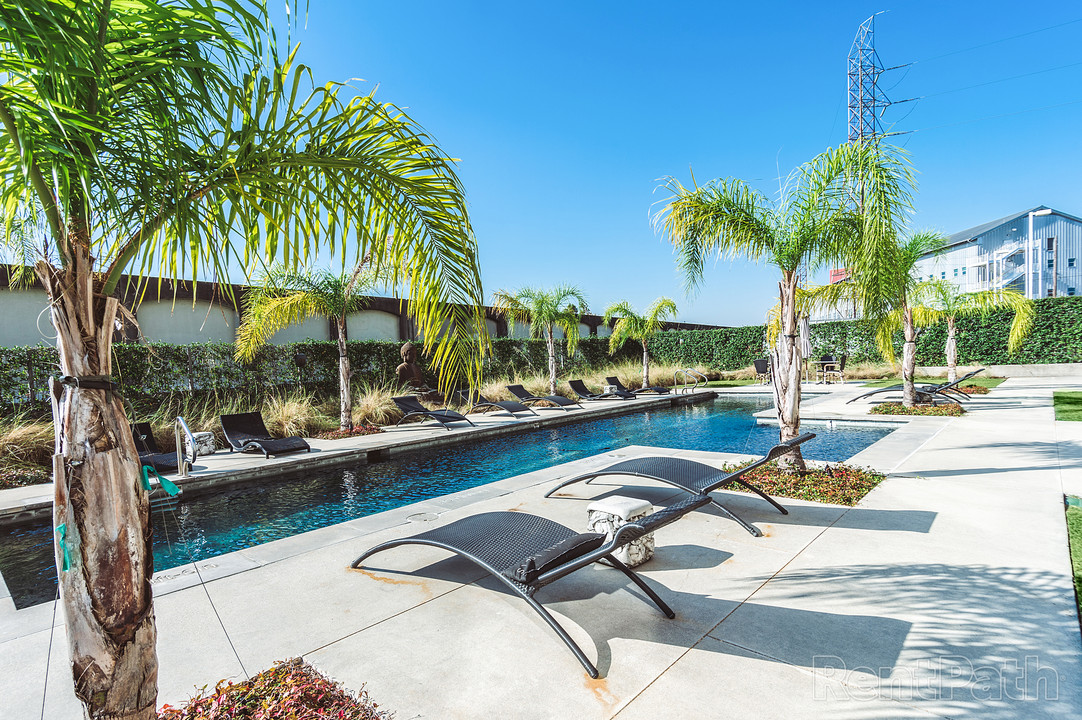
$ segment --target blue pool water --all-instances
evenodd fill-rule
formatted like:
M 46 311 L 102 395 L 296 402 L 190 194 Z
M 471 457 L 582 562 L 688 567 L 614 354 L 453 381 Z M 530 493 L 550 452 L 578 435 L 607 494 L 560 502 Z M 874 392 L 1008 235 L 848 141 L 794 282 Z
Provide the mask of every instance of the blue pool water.
M 383 463 L 322 469 L 298 479 L 271 480 L 262 485 L 240 487 L 181 501 L 173 511 L 153 513 L 155 569 L 162 570 L 423 500 L 630 445 L 643 445 L 724 452 L 764 453 L 778 440 L 777 428 L 756 425 L 752 413 L 771 406 L 768 398 L 722 398 L 710 403 L 653 410 L 535 430 L 459 445 L 396 456 Z M 0 529 L 0 569 L 18 608 L 52 599 L 55 590 L 51 526 L 44 524 Z M 879 427 L 848 427 L 836 429 L 810 427 L 819 436 L 802 447 L 806 458 L 842 462 L 890 432 Z

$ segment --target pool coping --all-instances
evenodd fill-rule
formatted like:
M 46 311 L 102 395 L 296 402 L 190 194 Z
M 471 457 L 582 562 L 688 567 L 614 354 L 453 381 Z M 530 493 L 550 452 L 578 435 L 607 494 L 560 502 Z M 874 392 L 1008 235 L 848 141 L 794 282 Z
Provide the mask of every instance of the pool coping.
M 266 460 L 255 455 L 224 452 L 202 457 L 201 461 L 219 464 L 235 459 L 245 463 L 245 467 L 220 470 L 196 469 L 185 478 L 172 475 L 168 478 L 187 493 L 198 494 L 214 488 L 260 481 L 268 477 L 283 478 L 332 465 L 368 463 L 369 458 L 385 459 L 401 453 L 442 447 L 536 429 L 625 414 L 648 408 L 669 407 L 710 401 L 720 395 L 715 390 L 651 396 L 639 395 L 634 401 L 618 400 L 595 401 L 596 405 L 588 402 L 580 409 L 566 411 L 560 408 L 537 408 L 545 413 L 537 417 L 523 418 L 492 414 L 473 414 L 470 419 L 484 424 L 476 427 L 456 427 L 445 429 L 441 426 L 409 427 L 387 426 L 386 432 L 342 440 L 320 441 L 309 439 L 314 452 L 287 456 Z M 0 491 L 0 526 L 19 525 L 48 518 L 52 515 L 53 489 L 51 483 Z M 152 494 L 152 502 L 168 496 L 157 488 Z

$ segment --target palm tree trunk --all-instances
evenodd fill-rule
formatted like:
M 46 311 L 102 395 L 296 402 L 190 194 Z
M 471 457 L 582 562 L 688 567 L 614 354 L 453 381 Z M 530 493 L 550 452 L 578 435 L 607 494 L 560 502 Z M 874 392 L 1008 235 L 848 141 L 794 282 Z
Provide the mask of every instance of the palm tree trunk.
M 548 355 L 548 362 L 550 389 L 550 394 L 555 395 L 557 386 L 556 377 L 556 355 L 552 325 L 549 325 L 545 331 Z
M 801 359 L 795 300 L 798 276 L 796 272 L 783 271 L 783 282 L 779 283 L 782 329 L 771 357 L 772 365 L 773 394 L 780 431 L 780 438 L 783 442 L 797 437 L 800 431 Z M 791 473 L 806 471 L 806 466 L 799 447 L 779 459 L 779 468 Z
M 349 430 L 353 428 L 352 419 L 351 374 L 346 335 L 346 321 L 345 316 L 336 318 L 337 326 L 337 339 L 339 354 L 340 409 L 340 430 Z
M 156 717 L 157 680 L 156 633 L 151 584 L 153 561 L 148 493 L 142 487 L 136 448 L 121 400 L 109 390 L 54 383 L 52 396 L 56 446 L 52 461 L 55 487 L 54 524 L 63 530 L 55 535 L 60 598 L 63 606 L 76 696 L 84 703 L 86 716 L 93 719 L 151 720 Z M 67 267 L 61 270 L 41 260 L 34 268 L 49 297 L 62 374 L 78 378 L 111 375 L 111 343 L 118 301 L 100 296 L 92 276 L 93 260 L 82 243 L 72 242 Z M 71 560 L 68 569 L 63 569 L 66 555 Z
M 952 316 L 947 316 L 947 328 L 948 330 L 945 348 L 946 359 L 948 372 L 948 382 L 955 382 L 957 379 L 957 354 L 956 331 L 955 318 Z
M 903 310 L 903 316 L 904 338 L 902 370 L 903 386 L 903 406 L 912 408 L 916 403 L 915 377 L 916 351 L 916 330 L 913 320 L 912 308 L 907 305 Z
M 649 357 L 647 343 L 645 340 L 642 341 L 643 355 L 642 389 L 649 387 Z

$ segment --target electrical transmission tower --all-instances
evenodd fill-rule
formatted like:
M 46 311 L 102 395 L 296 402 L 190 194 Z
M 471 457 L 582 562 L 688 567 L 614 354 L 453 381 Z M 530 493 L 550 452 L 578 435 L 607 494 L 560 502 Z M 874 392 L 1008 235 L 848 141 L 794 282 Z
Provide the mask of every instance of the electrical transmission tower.
M 878 83 L 880 76 L 885 70 L 874 47 L 874 16 L 861 23 L 848 56 L 848 142 L 878 142 L 883 135 L 881 119 L 884 111 L 891 103 L 880 89 Z

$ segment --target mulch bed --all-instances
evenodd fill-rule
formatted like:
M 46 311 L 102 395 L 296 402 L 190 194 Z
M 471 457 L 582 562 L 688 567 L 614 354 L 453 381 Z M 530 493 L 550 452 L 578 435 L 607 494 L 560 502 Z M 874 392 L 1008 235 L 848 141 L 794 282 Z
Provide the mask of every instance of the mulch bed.
M 971 395 L 982 395 L 991 393 L 991 389 L 987 387 L 979 385 L 968 384 L 968 385 L 959 386 L 957 389 L 961 392 Z
M 315 436 L 317 439 L 326 439 L 331 440 L 375 434 L 383 432 L 382 428 L 372 425 L 359 425 L 350 430 L 338 430 L 321 433 Z
M 818 502 L 852 506 L 885 479 L 885 475 L 874 470 L 841 464 L 825 466 L 821 468 L 809 468 L 804 474 L 790 474 L 782 471 L 775 461 L 744 475 L 746 480 L 764 490 L 767 494 Z M 723 468 L 726 472 L 733 472 L 744 465 L 728 465 Z M 731 485 L 726 489 L 743 490 L 738 485 Z
M 0 489 L 7 489 L 26 486 L 51 483 L 52 479 L 51 474 L 45 468 L 29 467 L 18 467 L 11 469 L 0 470 Z
M 340 684 L 329 680 L 301 659 L 297 658 L 278 663 L 271 668 L 241 683 L 219 682 L 212 693 L 193 698 L 180 709 L 165 704 L 157 715 L 160 720 L 388 720 L 391 716 L 371 701 L 363 690 L 358 694 L 353 694 Z
M 906 407 L 899 402 L 878 403 L 869 410 L 869 414 L 893 415 L 928 416 L 946 416 L 957 417 L 965 414 L 965 410 L 959 403 L 949 403 L 938 405 L 916 405 L 912 407 Z

